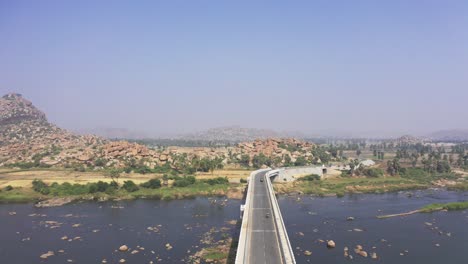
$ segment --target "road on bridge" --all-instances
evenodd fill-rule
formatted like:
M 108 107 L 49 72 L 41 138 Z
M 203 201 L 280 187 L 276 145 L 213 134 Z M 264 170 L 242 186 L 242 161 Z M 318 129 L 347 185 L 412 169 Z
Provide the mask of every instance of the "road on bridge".
M 255 174 L 255 178 L 252 184 L 249 188 L 253 188 L 252 204 L 250 213 L 252 224 L 248 231 L 248 238 L 250 246 L 248 256 L 249 263 L 254 264 L 262 264 L 266 263 L 271 264 L 279 264 L 283 263 L 281 255 L 281 251 L 272 209 L 271 201 L 269 197 L 266 181 L 270 181 L 265 177 L 266 171 Z

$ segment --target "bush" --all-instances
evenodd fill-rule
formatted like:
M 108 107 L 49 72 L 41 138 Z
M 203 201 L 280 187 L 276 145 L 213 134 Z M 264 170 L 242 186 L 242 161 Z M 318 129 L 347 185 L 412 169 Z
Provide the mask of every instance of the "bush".
M 11 185 L 9 185 L 5 187 L 4 190 L 6 191 L 10 191 L 14 189 Z
M 80 172 L 85 172 L 86 170 L 84 166 L 85 165 L 80 165 L 76 167 L 75 166 L 74 170 Z
M 158 179 L 150 179 L 150 180 L 141 184 L 140 186 L 146 188 L 152 189 L 156 189 L 161 187 L 161 181 Z
M 110 186 L 111 185 L 107 183 L 102 181 L 98 181 L 97 183 L 89 183 L 88 186 L 88 192 L 91 193 L 102 192 L 106 192 L 106 191 Z
M 107 161 L 101 158 L 99 158 L 95 160 L 94 165 L 98 167 L 102 167 L 106 165 L 107 162 L 105 162 Z
M 38 192 L 45 195 L 49 194 L 50 192 L 49 186 L 41 180 L 34 179 L 32 183 L 33 187 L 33 190 L 36 192 Z
M 134 192 L 139 190 L 139 188 L 133 181 L 129 180 L 130 181 L 124 181 L 124 183 L 122 187 L 124 189 L 128 192 Z
M 193 176 L 185 176 L 183 177 L 174 177 L 174 183 L 173 185 L 177 187 L 186 187 L 190 185 L 193 185 L 196 181 L 195 177 Z
M 242 178 L 240 179 L 240 183 L 247 183 L 247 180 Z
M 316 174 L 310 174 L 312 175 L 308 175 L 298 179 L 301 181 L 313 181 L 318 180 L 316 181 L 320 180 L 320 176 Z
M 142 165 L 137 167 L 132 170 L 136 173 L 143 174 L 151 173 L 152 171 L 148 166 Z
M 204 181 L 210 185 L 223 184 L 229 184 L 229 182 L 227 178 L 228 177 L 216 177 L 218 178 L 208 179 Z
M 382 169 L 378 168 L 367 168 L 363 170 L 363 174 L 368 177 L 376 178 L 380 177 L 384 175 L 384 171 Z

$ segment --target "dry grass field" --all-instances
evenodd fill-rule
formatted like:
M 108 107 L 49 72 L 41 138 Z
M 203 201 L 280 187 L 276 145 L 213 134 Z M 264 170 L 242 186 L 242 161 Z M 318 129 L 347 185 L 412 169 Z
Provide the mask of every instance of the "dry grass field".
M 35 179 L 40 179 L 47 183 L 51 183 L 55 182 L 59 183 L 68 182 L 72 184 L 76 183 L 83 184 L 100 181 L 110 182 L 112 179 L 103 172 L 78 172 L 70 170 L 46 170 L 40 169 L 22 170 L 0 169 L 0 188 L 10 185 L 14 187 L 31 187 L 31 182 Z M 238 184 L 241 178 L 247 179 L 251 171 L 245 170 L 236 170 L 224 169 L 222 170 L 215 170 L 212 174 L 211 172 L 203 173 L 197 173 L 196 177 L 200 179 L 206 179 L 218 177 L 228 177 L 229 181 Z M 128 174 L 122 173 L 119 182 L 130 180 L 134 181 L 137 185 L 152 178 L 162 177 L 162 174 L 138 174 L 132 173 Z

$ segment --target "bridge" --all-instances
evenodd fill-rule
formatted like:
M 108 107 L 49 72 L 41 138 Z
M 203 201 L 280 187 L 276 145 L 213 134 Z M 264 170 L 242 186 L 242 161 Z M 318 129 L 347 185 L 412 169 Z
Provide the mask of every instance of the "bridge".
M 272 185 L 272 180 L 279 175 L 279 170 L 263 169 L 252 172 L 249 178 L 246 200 L 243 209 L 243 214 L 238 247 L 235 264 L 239 264 L 243 263 L 248 264 L 292 264 L 296 263 L 293 252 Z

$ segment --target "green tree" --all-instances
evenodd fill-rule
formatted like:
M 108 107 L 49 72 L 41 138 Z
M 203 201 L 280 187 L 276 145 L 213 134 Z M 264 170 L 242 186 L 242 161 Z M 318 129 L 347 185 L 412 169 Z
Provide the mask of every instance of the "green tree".
M 128 192 L 134 192 L 139 190 L 139 188 L 133 181 L 129 180 L 130 181 L 124 181 L 124 183 L 122 187 L 122 188 Z
M 357 157 L 359 158 L 362 152 L 361 149 L 357 149 L 356 152 Z
M 294 164 L 296 165 L 294 166 L 303 166 L 307 165 L 307 159 L 306 161 L 305 157 L 301 156 L 297 158 Z
M 150 179 L 150 180 L 141 184 L 140 186 L 146 188 L 152 189 L 156 189 L 161 187 L 161 181 L 158 179 Z
M 255 168 L 259 168 L 264 165 L 269 166 L 271 165 L 271 162 L 269 158 L 262 153 L 259 154 L 254 156 L 252 160 L 253 166 Z
M 242 154 L 240 160 L 239 159 L 239 164 L 244 167 L 249 167 L 250 163 L 250 159 L 249 155 L 245 154 Z
M 120 178 L 121 172 L 119 169 L 113 168 L 109 171 L 109 176 L 111 177 L 112 181 L 118 184 L 118 179 Z
M 288 155 L 290 154 L 285 154 L 284 159 L 284 166 L 287 167 L 292 166 L 292 161 L 290 156 Z

